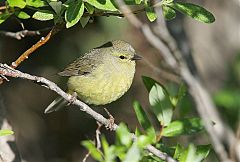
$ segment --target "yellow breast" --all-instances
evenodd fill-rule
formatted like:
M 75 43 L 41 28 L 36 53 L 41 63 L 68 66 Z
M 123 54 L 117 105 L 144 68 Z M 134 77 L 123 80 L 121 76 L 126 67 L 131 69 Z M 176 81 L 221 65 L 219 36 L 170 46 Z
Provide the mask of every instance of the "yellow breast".
M 69 93 L 71 93 L 76 92 L 79 98 L 83 101 L 89 104 L 100 105 L 104 105 L 112 102 L 116 100 L 122 96 L 130 87 L 131 86 L 135 71 L 135 64 L 133 65 L 126 65 L 129 67 L 116 67 L 112 67 L 112 65 L 105 66 L 103 65 L 99 66 L 96 70 L 92 71 L 90 74 L 78 76 L 73 76 L 69 78 L 68 83 L 68 87 Z

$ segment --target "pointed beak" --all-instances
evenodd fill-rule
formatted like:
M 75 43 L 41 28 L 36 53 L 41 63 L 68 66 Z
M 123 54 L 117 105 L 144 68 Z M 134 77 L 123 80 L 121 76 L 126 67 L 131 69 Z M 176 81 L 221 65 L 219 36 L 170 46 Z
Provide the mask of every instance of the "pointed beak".
M 141 60 L 143 58 L 141 56 L 134 54 L 134 57 L 130 59 L 133 60 Z

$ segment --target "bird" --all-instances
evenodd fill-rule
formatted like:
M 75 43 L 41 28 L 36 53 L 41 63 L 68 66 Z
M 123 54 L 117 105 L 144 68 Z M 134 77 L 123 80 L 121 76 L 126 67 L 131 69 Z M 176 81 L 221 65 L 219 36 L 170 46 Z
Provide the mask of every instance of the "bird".
M 62 71 L 57 74 L 61 76 L 69 77 L 67 83 L 67 93 L 71 94 L 75 94 L 80 100 L 90 105 L 100 106 L 101 105 L 105 105 L 117 100 L 127 92 L 132 84 L 135 72 L 136 61 L 142 59 L 142 57 L 136 54 L 136 52 L 132 46 L 128 43 L 122 40 L 115 40 L 106 43 L 99 47 L 94 48 L 81 56 L 71 63 Z M 59 110 L 62 106 L 67 104 L 67 101 L 60 96 L 53 101 L 43 112 L 48 113 Z

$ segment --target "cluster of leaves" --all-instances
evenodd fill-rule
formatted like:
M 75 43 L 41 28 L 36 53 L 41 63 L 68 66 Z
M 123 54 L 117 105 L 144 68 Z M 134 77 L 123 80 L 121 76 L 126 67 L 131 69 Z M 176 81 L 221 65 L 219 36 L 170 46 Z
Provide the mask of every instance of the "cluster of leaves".
M 91 17 L 99 15 L 100 16 L 105 15 L 110 16 L 112 15 L 117 16 L 121 16 L 122 14 L 115 2 L 112 0 L 66 0 L 68 1 L 53 0 L 7 0 L 5 12 L 0 14 L 0 23 L 4 22 L 7 19 L 11 16 L 15 16 L 21 19 L 26 19 L 33 18 L 41 21 L 54 20 L 55 24 L 65 22 L 67 28 L 72 27 L 80 21 L 83 27 L 88 23 Z M 215 19 L 213 15 L 208 11 L 200 6 L 195 4 L 179 2 L 175 2 L 172 0 L 163 0 L 155 4 L 151 4 L 151 0 L 125 0 L 126 5 L 134 5 L 142 8 L 137 11 L 142 11 L 146 13 L 147 17 L 151 22 L 155 20 L 157 16 L 154 10 L 155 7 L 162 7 L 164 17 L 168 20 L 175 18 L 176 14 L 176 10 L 197 20 L 206 23 L 212 23 Z M 26 11 L 28 10 L 32 10 L 34 11 L 33 15 L 29 15 Z
M 119 127 L 116 132 L 116 141 L 114 145 L 109 146 L 104 136 L 101 141 L 103 147 L 103 151 L 96 148 L 93 142 L 89 141 L 84 141 L 82 144 L 89 150 L 92 157 L 98 161 L 105 162 L 111 162 L 116 161 L 116 158 L 118 158 L 122 161 L 126 162 L 129 161 L 133 162 L 144 161 L 150 162 L 159 161 L 163 161 L 144 150 L 148 144 L 153 144 L 157 148 L 167 153 L 171 156 L 176 159 L 180 162 L 200 162 L 206 158 L 210 150 L 210 145 L 200 145 L 196 146 L 191 144 L 186 148 L 179 144 L 170 147 L 165 144 L 162 139 L 167 138 L 176 137 L 182 135 L 192 135 L 201 132 L 204 128 L 202 122 L 200 118 L 188 118 L 176 120 L 172 120 L 173 113 L 176 107 L 183 97 L 185 93 L 186 89 L 183 85 L 179 88 L 177 93 L 171 95 L 168 90 L 162 85 L 156 81 L 149 77 L 143 76 L 143 81 L 149 93 L 149 100 L 151 107 L 153 113 L 160 126 L 157 132 L 149 119 L 147 114 L 142 107 L 139 102 L 135 101 L 133 105 L 137 118 L 143 130 L 141 132 L 139 128 L 136 128 L 135 133 L 136 138 L 133 141 L 133 136 L 128 129 L 125 124 L 121 123 Z

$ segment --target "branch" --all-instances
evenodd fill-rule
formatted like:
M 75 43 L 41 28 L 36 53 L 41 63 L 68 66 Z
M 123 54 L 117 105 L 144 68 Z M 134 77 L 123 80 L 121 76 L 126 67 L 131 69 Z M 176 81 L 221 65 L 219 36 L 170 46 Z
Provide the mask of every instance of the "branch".
M 45 31 L 47 31 L 51 29 L 52 28 L 45 28 L 45 29 L 33 31 L 29 30 L 24 30 L 16 32 L 2 31 L 0 31 L 0 36 L 4 36 L 12 38 L 19 40 L 20 40 L 25 37 L 28 36 L 33 36 L 40 35 Z
M 48 36 L 43 37 L 35 44 L 21 55 L 16 61 L 12 63 L 11 67 L 14 68 L 16 68 L 18 66 L 25 60 L 36 50 L 40 47 L 48 42 L 53 35 L 54 35 L 62 29 L 64 25 L 63 24 L 59 24 L 59 25 L 54 26 L 51 30 L 47 35 Z
M 55 92 L 59 95 L 63 97 L 64 99 L 70 103 L 79 107 L 80 107 L 80 110 L 86 113 L 92 117 L 97 121 L 102 124 L 106 126 L 108 126 L 109 122 L 109 120 L 104 117 L 100 114 L 96 112 L 83 102 L 77 99 L 73 101 L 72 100 L 73 96 L 65 92 L 56 85 L 55 83 L 48 80 L 42 77 L 40 77 L 21 72 L 21 71 L 16 70 L 13 68 L 5 64 L 0 63 L 0 75 L 2 75 L 6 77 L 9 77 L 18 78 L 30 80 L 38 84 L 43 84 L 41 85 Z M 167 154 L 157 149 L 153 146 L 152 145 L 148 145 L 146 148 L 149 152 L 153 154 L 163 160 L 165 160 L 168 162 L 177 162 L 177 161 Z M 118 125 L 114 123 L 112 127 L 114 131 L 118 128 Z M 136 139 L 137 138 L 134 134 L 132 139 Z

